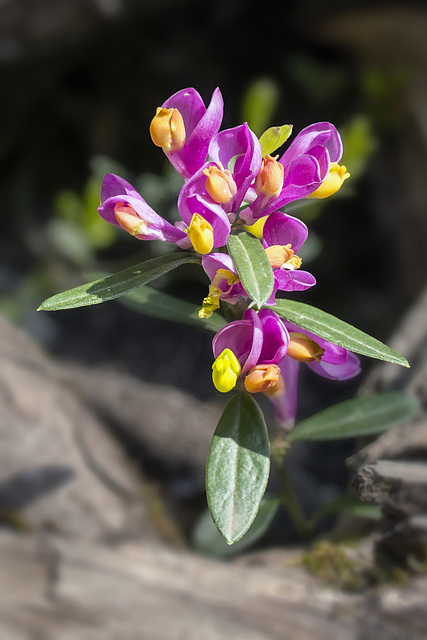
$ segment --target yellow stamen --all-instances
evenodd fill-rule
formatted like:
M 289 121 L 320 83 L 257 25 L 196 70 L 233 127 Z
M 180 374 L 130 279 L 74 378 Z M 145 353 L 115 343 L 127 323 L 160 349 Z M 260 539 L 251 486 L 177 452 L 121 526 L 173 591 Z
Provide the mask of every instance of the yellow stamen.
M 203 255 L 210 253 L 212 251 L 214 240 L 213 230 L 212 225 L 208 222 L 199 214 L 195 213 L 192 217 L 190 224 L 187 230 L 188 236 L 195 250 L 199 253 Z
M 350 175 L 344 165 L 339 165 L 336 163 L 332 163 L 328 174 L 319 187 L 307 197 L 310 198 L 322 199 L 330 196 L 336 193 L 341 187 L 343 183 Z
M 282 268 L 292 270 L 299 269 L 302 263 L 301 258 L 295 254 L 291 247 L 291 243 L 286 245 L 273 245 L 265 249 L 267 256 L 272 268 Z
M 266 195 L 270 197 L 278 196 L 282 189 L 284 178 L 284 168 L 282 164 L 276 161 L 279 156 L 273 157 L 268 154 L 263 158 L 260 171 L 255 180 L 254 187 L 257 195 Z
M 236 356 L 230 349 L 226 348 L 216 359 L 212 366 L 213 373 L 212 374 L 213 383 L 217 390 L 223 393 L 225 393 L 231 390 L 235 387 L 238 378 L 240 374 L 241 368 L 240 364 Z
M 325 350 L 307 335 L 300 333 L 291 331 L 289 334 L 290 336 L 290 340 L 287 352 L 287 355 L 300 362 L 310 362 L 314 360 L 320 362 Z
M 223 204 L 229 202 L 236 193 L 237 191 L 237 187 L 230 171 L 221 169 L 214 165 L 212 165 L 203 170 L 203 174 L 207 176 L 206 185 L 206 190 L 214 201 L 219 204 Z
M 260 240 L 262 240 L 263 232 L 264 225 L 268 217 L 269 216 L 266 216 L 259 218 L 256 222 L 251 225 L 247 225 L 244 227 L 245 231 L 249 232 Z
M 130 235 L 135 236 L 146 235 L 147 229 L 147 223 L 139 217 L 133 207 L 118 201 L 114 208 L 114 213 L 117 221 L 120 226 L 127 231 Z
M 277 365 L 267 364 L 257 365 L 250 370 L 245 379 L 244 385 L 247 391 L 251 393 L 265 392 L 275 386 L 280 376 L 280 369 Z
M 214 311 L 219 308 L 220 304 L 219 301 L 222 296 L 228 294 L 234 284 L 239 281 L 239 277 L 229 270 L 219 268 L 209 288 L 208 296 L 203 299 L 202 307 L 198 313 L 199 317 L 205 319 L 211 317 Z M 226 291 L 222 291 L 218 286 L 219 281 L 225 279 L 230 288 Z
M 150 125 L 150 133 L 153 143 L 157 146 L 161 147 L 168 152 L 181 150 L 184 146 L 186 139 L 186 135 L 184 122 L 182 116 L 178 110 L 173 108 L 169 109 L 158 107 Z
M 198 313 L 199 318 L 206 319 L 211 317 L 214 311 L 220 307 L 220 302 L 219 302 L 222 292 L 220 288 L 210 285 L 209 288 L 209 292 L 208 296 L 203 299 L 202 306 Z

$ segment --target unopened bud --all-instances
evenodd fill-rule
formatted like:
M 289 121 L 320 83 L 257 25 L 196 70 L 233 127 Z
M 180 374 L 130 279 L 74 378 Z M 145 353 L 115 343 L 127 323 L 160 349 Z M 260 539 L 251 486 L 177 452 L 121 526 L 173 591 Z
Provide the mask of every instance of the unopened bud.
M 277 197 L 282 190 L 284 178 L 284 168 L 282 164 L 276 161 L 278 156 L 274 158 L 269 155 L 267 155 L 263 158 L 260 171 L 255 180 L 255 185 L 254 185 L 257 195 L 266 195 L 270 197 Z
M 224 393 L 232 390 L 235 386 L 241 370 L 240 364 L 236 356 L 230 349 L 226 348 L 216 359 L 212 367 L 213 372 L 212 375 L 213 383 L 217 390 Z
M 280 375 L 280 369 L 277 365 L 267 364 L 257 365 L 250 370 L 245 379 L 244 384 L 245 387 L 248 392 L 253 393 L 264 392 L 275 386 Z
M 315 360 L 319 363 L 325 350 L 307 335 L 301 333 L 289 331 L 290 340 L 287 352 L 287 355 L 300 362 L 310 362 Z
M 146 234 L 147 228 L 147 223 L 139 217 L 133 207 L 122 202 L 117 202 L 114 208 L 114 213 L 118 224 L 132 236 L 138 236 Z
M 184 123 L 181 113 L 176 109 L 167 109 L 159 107 L 156 111 L 156 114 L 152 120 L 150 126 L 150 133 L 153 143 L 157 146 L 161 147 L 168 152 L 181 150 L 184 146 L 186 139 L 186 135 Z
M 265 249 L 268 259 L 272 268 L 280 268 L 286 263 L 294 256 L 294 252 L 291 247 L 291 243 L 286 245 L 273 245 Z
M 230 171 L 228 170 L 223 170 L 214 165 L 212 165 L 203 170 L 203 174 L 207 176 L 206 185 L 206 189 L 208 193 L 214 201 L 219 204 L 223 204 L 229 202 L 237 192 L 237 187 Z
M 210 253 L 212 251 L 214 240 L 213 230 L 212 225 L 208 222 L 199 214 L 195 213 L 192 217 L 190 224 L 187 230 L 188 236 L 195 250 L 199 253 L 203 255 Z
M 343 183 L 350 175 L 344 165 L 339 165 L 336 163 L 332 163 L 328 174 L 317 189 L 307 197 L 310 198 L 322 199 L 330 196 L 336 193 L 341 187 Z

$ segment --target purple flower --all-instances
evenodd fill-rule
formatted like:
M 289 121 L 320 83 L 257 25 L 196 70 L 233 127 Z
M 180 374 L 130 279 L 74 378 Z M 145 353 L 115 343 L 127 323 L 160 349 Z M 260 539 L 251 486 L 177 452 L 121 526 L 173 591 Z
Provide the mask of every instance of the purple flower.
M 223 131 L 214 136 L 209 146 L 209 157 L 220 167 L 230 170 L 236 187 L 236 191 L 232 198 L 224 205 L 224 210 L 231 214 L 232 223 L 251 184 L 255 179 L 260 169 L 262 158 L 260 142 L 245 122 L 239 126 Z
M 156 213 L 127 181 L 113 174 L 106 174 L 101 189 L 101 204 L 97 211 L 107 222 L 123 228 L 138 239 L 143 240 L 160 240 L 174 243 L 183 248 L 187 248 L 191 246 L 190 240 L 184 231 L 171 224 Z
M 205 164 L 209 145 L 213 136 L 219 131 L 223 115 L 223 101 L 219 88 L 215 89 L 207 110 L 200 95 L 194 88 L 188 88 L 177 92 L 165 101 L 153 119 L 150 129 L 153 140 L 158 146 L 162 146 L 166 155 L 176 170 L 184 179 L 188 179 Z M 176 123 L 172 121 L 165 126 L 160 122 L 165 116 L 168 120 L 175 115 L 173 110 L 177 110 L 180 116 Z M 155 131 L 158 120 L 160 133 L 157 137 Z M 175 132 L 178 142 L 174 144 L 173 138 Z
M 215 359 L 213 367 L 215 373 L 218 367 L 223 365 L 223 354 L 230 352 L 238 362 L 240 366 L 240 377 L 244 376 L 259 365 L 277 365 L 285 356 L 289 342 L 289 335 L 284 323 L 278 315 L 270 310 L 263 309 L 257 313 L 253 310 L 247 310 L 244 314 L 243 319 L 232 322 L 228 324 L 216 334 L 212 342 Z M 217 384 L 214 376 L 214 383 L 218 390 L 225 391 L 221 387 L 221 383 Z
M 250 206 L 241 213 L 241 217 L 247 224 L 251 224 L 258 218 L 276 211 L 288 203 L 305 197 L 315 192 L 328 175 L 331 167 L 331 163 L 337 163 L 342 156 L 342 143 L 338 132 L 332 124 L 325 122 L 311 124 L 300 132 L 278 162 L 284 167 L 283 185 L 278 197 L 274 196 L 266 200 L 265 195 L 261 194 L 257 196 Z
M 275 296 L 278 290 L 290 292 L 304 290 L 314 285 L 317 281 L 310 273 L 299 269 L 302 261 L 296 254 L 306 240 L 308 233 L 306 225 L 301 221 L 288 215 L 277 212 L 269 216 L 264 226 L 263 237 L 263 245 L 266 250 L 274 275 L 274 286 L 272 294 L 266 304 L 270 306 L 276 304 Z M 233 260 L 228 254 L 220 253 L 212 253 L 202 257 L 202 265 L 211 282 L 208 296 L 204 299 L 202 309 L 199 313 L 200 317 L 210 317 L 215 310 L 219 308 L 219 299 L 235 304 L 240 296 L 248 296 L 240 281 Z
M 289 323 L 285 323 L 290 335 L 290 340 L 286 357 L 279 363 L 282 379 L 276 388 L 270 390 L 266 393 L 275 406 L 277 422 L 283 427 L 289 429 L 294 425 L 297 408 L 298 373 L 301 362 L 305 362 L 307 366 L 320 376 L 333 380 L 346 380 L 352 378 L 360 373 L 360 360 L 355 354 L 312 333 Z
M 301 291 L 313 286 L 316 282 L 315 278 L 308 272 L 300 269 L 302 261 L 296 254 L 306 240 L 308 233 L 306 225 L 298 219 L 283 213 L 277 212 L 272 214 L 267 218 L 263 230 L 263 244 L 273 270 L 274 278 L 274 286 L 272 294 L 267 304 L 271 305 L 275 304 L 275 297 L 277 290 L 289 292 L 294 291 Z

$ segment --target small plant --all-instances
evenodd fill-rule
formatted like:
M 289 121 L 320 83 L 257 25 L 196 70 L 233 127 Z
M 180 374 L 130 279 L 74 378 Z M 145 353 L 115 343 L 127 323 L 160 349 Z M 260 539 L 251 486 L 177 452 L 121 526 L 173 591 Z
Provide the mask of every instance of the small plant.
M 163 151 L 183 181 L 177 202 L 180 220 L 172 224 L 152 209 L 132 185 L 116 174 L 105 174 L 98 213 L 107 222 L 123 229 L 140 241 L 160 240 L 169 243 L 172 251 L 127 269 L 51 297 L 39 307 L 46 311 L 75 308 L 125 296 L 139 312 L 203 326 L 213 332 L 212 382 L 220 393 L 232 393 L 213 436 L 206 471 L 207 499 L 213 522 L 228 544 L 236 543 L 248 530 L 258 513 L 256 528 L 261 533 L 280 501 L 272 496 L 259 512 L 269 476 L 271 459 L 278 474 L 282 492 L 279 500 L 287 507 L 297 530 L 304 536 L 312 531 L 315 515 L 308 521 L 297 502 L 284 466 L 287 449 L 297 440 L 329 440 L 378 433 L 411 416 L 417 408 L 413 397 L 396 392 L 344 401 L 295 425 L 299 366 L 306 365 L 319 375 L 332 380 L 346 380 L 360 373 L 359 354 L 409 367 L 404 358 L 374 338 L 326 312 L 282 295 L 306 290 L 317 284 L 313 274 L 304 270 L 298 253 L 308 236 L 307 224 L 283 211 L 288 204 L 307 199 L 325 199 L 338 191 L 349 175 L 345 166 L 339 164 L 342 154 L 341 136 L 332 124 L 324 122 L 309 125 L 296 136 L 281 156 L 273 155 L 292 135 L 291 125 L 271 127 L 258 139 L 246 123 L 220 132 L 224 102 L 217 88 L 207 109 L 196 89 L 190 88 L 175 93 L 157 110 L 149 128 L 152 139 Z M 185 263 L 198 263 L 211 282 L 200 309 L 146 285 Z M 262 393 L 274 404 L 278 431 L 271 445 L 263 414 L 255 398 Z

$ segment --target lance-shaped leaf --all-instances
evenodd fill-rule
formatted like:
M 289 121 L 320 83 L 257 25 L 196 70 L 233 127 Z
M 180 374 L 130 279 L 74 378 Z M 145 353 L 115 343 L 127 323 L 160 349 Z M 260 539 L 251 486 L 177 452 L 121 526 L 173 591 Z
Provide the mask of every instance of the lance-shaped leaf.
M 375 434 L 382 432 L 414 416 L 419 409 L 419 404 L 417 398 L 408 393 L 395 391 L 365 397 L 355 398 L 335 405 L 312 416 L 298 423 L 286 436 L 287 442 L 294 442 L 300 440 L 318 441 L 350 438 Z
M 251 525 L 256 515 L 268 481 L 270 463 L 269 456 L 269 442 L 266 426 L 262 412 L 251 395 L 244 393 L 233 396 L 226 406 L 214 434 L 207 462 L 206 477 L 206 489 L 208 504 L 213 522 L 228 544 L 232 544 L 241 538 Z
M 273 291 L 274 281 L 274 277 L 273 272 L 265 251 L 260 241 L 255 237 L 244 232 L 237 235 L 230 235 L 227 243 L 229 252 L 233 260 L 242 284 L 249 297 L 253 300 L 258 308 L 262 306 L 268 299 Z
M 213 314 L 210 318 L 199 318 L 198 313 L 200 306 L 181 300 L 148 286 L 141 286 L 126 294 L 119 300 L 125 305 L 138 312 L 151 317 L 167 320 L 200 327 L 217 333 L 226 323 L 225 319 L 217 313 Z
M 269 307 L 287 320 L 333 343 L 359 354 L 401 365 L 409 368 L 408 360 L 378 340 L 349 324 L 337 318 L 332 315 L 310 305 L 292 300 L 277 300 L 277 305 Z
M 77 287 L 55 295 L 47 299 L 40 305 L 39 310 L 52 311 L 68 309 L 97 304 L 119 297 L 137 287 L 152 281 L 183 264 L 192 263 L 200 263 L 200 259 L 192 253 L 179 253 L 160 256 L 146 261 L 117 273 Z
M 292 132 L 292 125 L 284 125 L 278 126 L 271 127 L 264 132 L 260 137 L 260 141 L 262 152 L 263 157 L 268 154 L 271 154 L 282 145 L 288 139 Z

